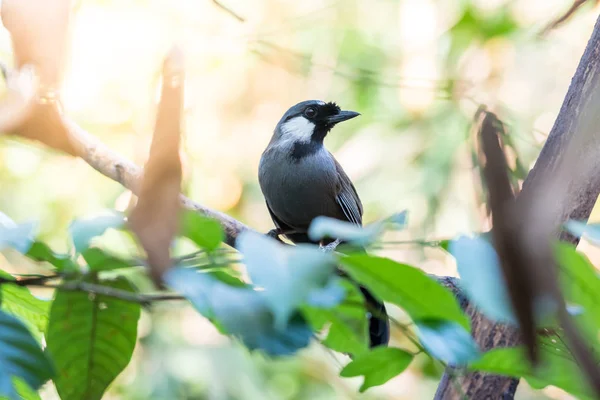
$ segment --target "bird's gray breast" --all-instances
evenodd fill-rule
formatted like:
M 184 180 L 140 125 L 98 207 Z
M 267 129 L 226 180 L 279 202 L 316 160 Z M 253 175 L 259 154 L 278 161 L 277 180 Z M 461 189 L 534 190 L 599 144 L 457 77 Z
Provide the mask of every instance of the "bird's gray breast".
M 313 218 L 322 215 L 335 216 L 340 213 L 339 207 L 336 202 L 336 197 L 338 189 L 338 176 L 333 158 L 325 148 L 321 147 L 315 152 L 298 159 L 293 159 L 290 155 L 290 149 L 274 146 L 266 149 L 261 159 L 259 170 L 259 182 L 268 205 L 275 216 L 284 223 L 295 229 L 306 230 Z

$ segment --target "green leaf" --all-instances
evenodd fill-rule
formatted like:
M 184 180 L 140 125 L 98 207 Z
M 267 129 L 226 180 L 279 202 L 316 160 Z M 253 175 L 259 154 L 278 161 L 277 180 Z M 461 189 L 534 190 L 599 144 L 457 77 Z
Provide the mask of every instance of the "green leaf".
M 451 241 L 452 240 L 446 239 L 442 239 L 444 240 L 440 240 L 437 244 L 437 248 L 438 247 L 447 252 L 449 252 L 449 248 Z
M 17 378 L 13 378 L 14 385 L 19 396 L 19 399 L 24 400 L 42 400 L 37 392 L 37 391 L 31 388 L 21 379 Z
M 288 320 L 296 311 L 301 304 L 318 297 L 317 302 L 326 302 L 329 307 L 339 303 L 343 299 L 344 291 L 336 285 L 327 285 L 334 276 L 335 265 L 335 259 L 331 254 L 323 252 L 316 246 L 303 244 L 292 246 L 284 245 L 264 235 L 248 231 L 242 233 L 238 238 L 236 243 L 239 250 L 244 255 L 244 261 L 253 284 L 265 289 L 259 294 L 264 297 L 275 317 L 275 322 L 278 329 L 283 329 Z
M 340 373 L 340 376 L 347 377 L 364 376 L 364 381 L 360 388 L 361 393 L 371 387 L 381 385 L 403 372 L 409 365 L 413 359 L 413 355 L 401 349 L 389 347 L 378 347 L 370 351 L 357 356 L 354 360 L 344 367 Z
M 99 400 L 108 386 L 129 363 L 135 346 L 137 334 L 137 325 L 141 311 L 141 305 L 101 295 L 92 296 L 87 293 L 62 291 L 58 289 L 51 308 L 47 332 L 47 348 L 58 369 L 58 375 L 55 380 L 57 390 L 62 400 Z M 113 280 L 99 281 L 101 285 L 133 292 L 134 288 L 128 280 L 122 277 Z
M 3 301 L 1 307 L 5 311 L 17 317 L 25 323 L 30 330 L 34 330 L 39 340 L 46 329 L 51 301 L 46 301 L 33 296 L 28 288 L 10 284 L 3 284 L 1 287 Z
M 91 271 L 105 271 L 126 268 L 132 267 L 132 265 L 126 261 L 99 248 L 91 247 L 86 249 L 81 253 L 87 263 Z
M 368 350 L 369 346 L 368 323 L 366 308 L 364 306 L 364 299 L 358 288 L 348 281 L 343 281 L 342 284 L 346 291 L 344 302 L 330 309 L 326 309 L 314 307 L 306 306 L 302 308 L 303 314 L 311 324 L 315 331 L 322 330 L 328 323 L 328 330 L 327 335 L 322 342 L 322 344 L 335 351 L 357 355 Z
M 203 273 L 209 275 L 226 284 L 230 286 L 239 287 L 247 287 L 251 286 L 237 277 L 223 270 L 216 269 L 214 270 L 203 271 Z
M 594 223 L 588 224 L 582 221 L 572 220 L 568 220 L 564 225 L 564 227 L 568 232 L 577 237 L 585 236 L 586 239 L 592 244 L 596 246 L 600 245 L 600 224 Z
M 332 218 L 321 216 L 314 219 L 309 227 L 308 234 L 312 240 L 318 241 L 324 238 L 330 238 L 339 239 L 352 244 L 361 246 L 365 246 L 371 243 L 375 240 L 383 233 L 386 228 L 402 229 L 406 226 L 407 216 L 407 211 L 395 214 L 381 221 L 375 222 L 362 227 L 352 223 Z
M 427 321 L 416 321 L 417 335 L 420 341 L 430 355 L 435 358 L 452 365 L 462 365 L 475 360 L 480 356 L 478 348 L 470 334 L 460 325 L 454 322 L 434 320 Z
M 453 294 L 436 281 L 428 276 L 421 270 L 405 264 L 401 264 L 387 258 L 378 257 L 360 254 L 339 259 L 353 278 L 374 292 L 379 298 L 397 305 L 405 310 L 413 320 L 444 320 L 457 322 L 462 326 L 469 330 L 469 320 L 463 312 Z
M 47 244 L 35 240 L 25 255 L 34 260 L 40 262 L 47 262 L 54 266 L 57 270 L 62 272 L 75 271 L 77 268 L 76 263 L 66 254 L 59 254 L 52 251 Z
M 290 319 L 285 327 L 281 329 L 275 326 L 274 316 L 266 302 L 265 297 L 251 288 L 243 288 L 230 286 L 208 275 L 183 268 L 173 268 L 166 273 L 165 282 L 189 299 L 197 310 L 203 315 L 211 320 L 225 332 L 239 339 L 251 350 L 260 349 L 271 355 L 289 355 L 308 345 L 312 336 L 312 331 L 300 315 L 296 314 Z
M 34 389 L 37 389 L 49 379 L 53 376 L 54 372 L 51 362 L 43 352 L 38 344 L 22 322 L 16 318 L 0 310 L 0 396 L 6 396 L 12 399 L 19 399 L 15 385 L 14 377 L 20 378 L 29 386 Z
M 323 327 L 329 323 L 327 336 L 321 343 L 331 349 L 340 352 L 356 355 L 367 351 L 368 347 L 368 342 L 365 338 L 366 334 L 366 315 L 364 310 L 361 312 L 354 309 L 354 313 L 359 315 L 347 315 L 331 310 L 312 307 L 303 307 L 303 313 L 313 327 Z M 354 324 L 360 321 L 364 321 L 364 330 L 357 328 Z
M 223 241 L 225 237 L 223 229 L 219 222 L 214 219 L 206 217 L 194 211 L 185 211 L 182 213 L 180 235 L 186 237 L 193 241 L 196 245 L 205 250 L 210 252 L 218 248 Z
M 486 316 L 495 321 L 499 322 L 517 324 L 516 318 L 515 318 L 504 278 L 501 269 L 498 257 L 494 248 L 489 242 L 479 237 L 470 238 L 463 236 L 450 242 L 449 251 L 456 260 L 458 272 L 460 276 L 460 287 L 466 292 L 467 296 Z
M 122 213 L 115 211 L 110 211 L 107 213 L 89 218 L 81 219 L 77 219 L 72 222 L 69 229 L 76 251 L 79 253 L 88 248 L 93 238 L 103 235 L 106 230 L 111 228 L 116 229 L 122 227 L 125 222 L 125 218 Z
M 558 343 L 552 343 L 552 338 L 543 339 L 541 358 L 539 365 L 535 371 L 530 366 L 524 347 L 499 348 L 483 353 L 480 359 L 469 365 L 469 370 L 487 372 L 507 376 L 525 378 L 536 390 L 550 385 L 556 386 L 582 399 L 593 398 L 592 392 L 587 386 L 575 361 L 564 351 L 548 351 L 552 346 L 556 347 Z
M 597 271 L 584 254 L 578 252 L 574 246 L 564 243 L 557 243 L 555 247 L 555 256 L 558 264 L 559 280 L 561 288 L 566 300 L 569 304 L 579 306 L 583 308 L 583 313 L 577 316 L 577 320 L 582 322 L 587 330 L 593 331 L 592 336 L 596 337 L 597 333 L 600 328 L 600 278 Z
M 27 253 L 33 242 L 37 224 L 32 222 L 5 226 L 0 224 L 0 250 L 7 248 L 13 248 L 23 254 Z

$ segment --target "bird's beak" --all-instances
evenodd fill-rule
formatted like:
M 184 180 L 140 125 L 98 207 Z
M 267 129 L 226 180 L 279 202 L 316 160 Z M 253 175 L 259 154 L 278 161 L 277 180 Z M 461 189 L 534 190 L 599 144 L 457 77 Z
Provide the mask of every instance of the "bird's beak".
M 351 119 L 360 115 L 360 113 L 353 111 L 341 111 L 337 114 L 332 116 L 327 117 L 327 122 L 330 124 L 335 124 Z

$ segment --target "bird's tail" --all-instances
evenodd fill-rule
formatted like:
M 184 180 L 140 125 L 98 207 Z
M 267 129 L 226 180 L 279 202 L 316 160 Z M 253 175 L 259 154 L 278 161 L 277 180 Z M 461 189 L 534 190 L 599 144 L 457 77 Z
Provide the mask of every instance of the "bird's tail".
M 374 297 L 374 296 L 368 289 L 359 284 L 359 288 L 365 300 L 367 310 L 369 311 L 368 316 L 369 327 L 370 347 L 385 346 L 389 343 L 390 335 L 390 327 L 388 315 L 384 303 Z M 307 234 L 303 233 L 294 233 L 286 236 L 295 243 L 307 243 L 320 244 L 309 239 Z M 349 247 L 353 252 L 366 253 L 366 249 L 362 247 Z M 353 282 L 351 277 L 338 268 L 337 273 Z M 321 240 L 320 245 L 326 245 L 335 240 Z M 340 246 L 347 244 L 343 241 Z
M 359 286 L 362 293 L 369 311 L 368 321 L 369 323 L 369 327 L 370 347 L 385 346 L 389 343 L 390 335 L 390 327 L 389 320 L 385 306 L 382 302 L 376 299 L 370 291 L 363 286 Z
M 366 307 L 368 311 L 369 332 L 370 340 L 370 347 L 383 346 L 388 345 L 390 337 L 390 327 L 389 318 L 384 303 L 376 298 L 366 287 L 359 285 L 359 288 L 365 300 Z M 366 248 L 359 246 L 349 246 L 346 250 L 356 253 L 367 253 Z M 352 281 L 354 281 L 345 273 L 342 274 Z M 342 242 L 339 246 L 347 245 L 346 243 Z M 344 252 L 343 246 L 340 252 Z

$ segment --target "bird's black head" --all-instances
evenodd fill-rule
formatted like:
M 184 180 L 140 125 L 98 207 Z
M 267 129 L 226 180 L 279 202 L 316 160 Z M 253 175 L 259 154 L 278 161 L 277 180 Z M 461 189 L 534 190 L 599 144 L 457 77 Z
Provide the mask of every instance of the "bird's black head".
M 290 108 L 284 115 L 279 122 L 275 132 L 279 140 L 292 140 L 298 142 L 313 142 L 322 143 L 327 134 L 337 123 L 345 121 L 360 115 L 359 113 L 352 111 L 347 111 L 341 110 L 339 106 L 332 102 L 327 103 L 317 100 L 308 100 L 297 104 Z

